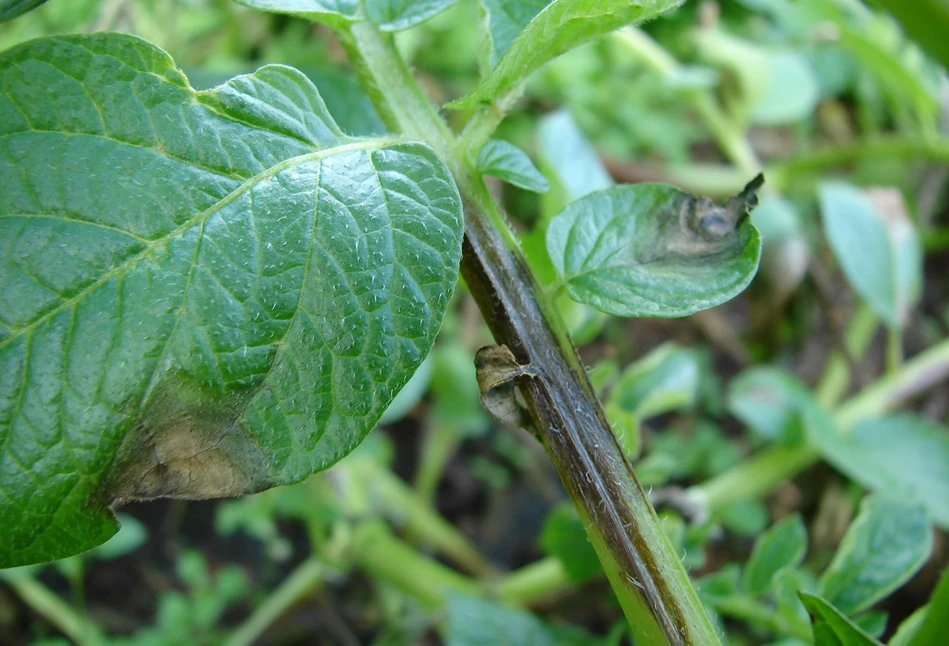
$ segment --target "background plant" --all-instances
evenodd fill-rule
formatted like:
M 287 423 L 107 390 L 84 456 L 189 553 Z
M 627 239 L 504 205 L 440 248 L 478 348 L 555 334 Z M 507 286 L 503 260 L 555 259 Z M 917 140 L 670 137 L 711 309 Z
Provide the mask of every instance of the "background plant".
M 619 180 L 660 179 L 721 198 L 734 194 L 763 166 L 769 190 L 752 216 L 765 241 L 761 288 L 749 298 L 676 326 L 617 320 L 556 294 L 555 302 L 577 342 L 591 342 L 586 359 L 623 448 L 659 506 L 669 540 L 697 575 L 704 599 L 734 640 L 811 639 L 805 609 L 813 616 L 817 643 L 850 643 L 886 629 L 886 618 L 865 611 L 903 583 L 931 555 L 931 523 L 944 528 L 947 472 L 944 390 L 895 417 L 886 414 L 941 382 L 947 372 L 945 286 L 939 271 L 923 272 L 923 260 L 937 267 L 946 237 L 939 220 L 946 148 L 940 121 L 941 71 L 900 34 L 894 22 L 857 4 L 817 2 L 740 4 L 689 6 L 641 31 L 629 28 L 572 51 L 531 76 L 524 101 L 514 104 L 512 89 L 495 80 L 501 109 L 515 108 L 485 150 L 481 147 L 504 112 L 474 110 L 462 140 L 479 170 L 526 189 L 551 188 L 539 197 L 497 185 L 537 275 L 553 286 L 570 282 L 557 258 L 548 257 L 548 229 L 564 206 Z M 246 644 L 301 598 L 325 598 L 325 586 L 350 592 L 348 572 L 368 573 L 376 596 L 364 607 L 375 638 L 414 642 L 436 622 L 449 643 L 483 643 L 497 638 L 491 627 L 529 643 L 591 640 L 511 609 L 602 576 L 600 566 L 569 506 L 548 513 L 538 545 L 551 556 L 499 577 L 495 570 L 524 560 L 510 555 L 488 559 L 429 506 L 456 449 L 494 500 L 550 480 L 529 439 L 492 432 L 478 405 L 471 364 L 473 351 L 487 341 L 462 293 L 431 356 L 388 416 L 411 416 L 396 428 L 422 430 L 416 469 L 395 459 L 383 438 L 303 485 L 219 506 L 218 531 L 253 537 L 272 563 L 299 562 L 298 568 L 245 566 L 264 580 L 285 582 L 260 599 L 245 601 L 239 583 L 212 585 L 188 552 L 180 558 L 179 575 L 195 599 L 195 618 L 169 620 L 180 601 L 162 603 L 155 629 L 140 629 L 135 639 L 180 639 L 172 627 L 193 624 L 194 639 L 216 643 L 228 630 L 222 609 L 235 602 L 256 610 L 229 638 Z M 309 73 L 343 132 L 379 135 L 387 128 L 346 72 L 325 62 L 341 59 L 332 36 L 301 21 L 255 14 L 224 4 L 75 3 L 66 8 L 54 2 L 3 27 L 5 44 L 63 29 L 121 27 L 164 45 L 195 83 L 205 77 L 209 86 L 264 61 L 291 63 Z M 477 8 L 463 3 L 395 38 L 435 94 L 461 96 L 475 84 L 480 56 L 469 26 Z M 12 590 L 74 640 L 99 641 L 114 632 L 70 609 L 28 570 L 5 574 Z M 887 630 L 899 644 L 923 638 L 943 613 L 922 610 Z M 289 543 L 276 519 L 289 518 L 306 530 L 309 546 Z M 436 550 L 475 576 L 467 579 L 408 545 Z M 496 29 L 480 68 L 490 70 L 504 41 Z M 818 466 L 789 489 L 783 482 L 824 459 L 844 477 Z M 84 587 L 84 568 L 60 567 L 76 590 Z M 539 173 L 503 140 L 535 152 Z M 604 621 L 589 615 L 574 619 L 603 634 Z M 414 492 L 389 472 L 392 466 L 417 484 Z M 445 113 L 460 129 L 469 112 Z M 894 569 L 886 573 L 871 559 L 883 557 Z M 879 319 L 886 327 L 885 341 L 875 339 Z M 572 619 L 555 606 L 548 619 Z M 671 336 L 680 342 L 647 353 Z M 847 302 L 841 276 L 857 296 Z M 876 184 L 903 190 L 860 190 Z M 858 505 L 863 489 L 878 492 Z M 49 571 L 46 584 L 62 585 Z

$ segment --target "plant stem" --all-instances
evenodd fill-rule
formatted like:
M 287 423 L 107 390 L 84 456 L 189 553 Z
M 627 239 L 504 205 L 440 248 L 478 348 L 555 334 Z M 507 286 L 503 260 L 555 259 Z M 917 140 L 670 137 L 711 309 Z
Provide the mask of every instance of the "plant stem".
M 462 273 L 497 342 L 506 345 L 522 365 L 530 365 L 534 374 L 517 382 L 536 429 L 577 509 L 638 641 L 643 644 L 712 645 L 721 643 L 686 572 L 615 439 L 559 315 L 546 298 L 519 251 L 518 241 L 470 163 L 471 150 L 458 154 L 457 143 L 387 38 L 369 23 L 356 23 L 340 37 L 362 82 L 389 128 L 434 146 L 454 174 L 465 204 L 466 231 L 463 248 Z
M 225 646 L 252 646 L 265 631 L 291 607 L 311 591 L 321 582 L 326 570 L 323 564 L 311 557 L 300 564 L 293 571 L 253 612 L 230 636 L 225 642 Z
M 416 598 L 423 604 L 432 608 L 443 606 L 448 590 L 471 595 L 479 595 L 483 592 L 479 583 L 423 555 L 411 546 L 397 538 L 382 521 L 366 521 L 355 528 L 351 549 L 355 564 L 371 576 L 388 582 Z
M 905 136 L 880 136 L 819 149 L 810 153 L 796 156 L 774 165 L 770 169 L 770 181 L 779 186 L 786 186 L 788 181 L 792 176 L 819 172 L 854 161 L 862 161 L 875 158 L 884 159 L 916 158 L 949 163 L 949 139 L 932 139 L 912 138 Z
M 761 170 L 762 164 L 742 131 L 731 122 L 708 91 L 697 90 L 682 94 L 704 122 L 726 156 L 748 176 L 752 176 Z M 630 26 L 614 32 L 614 37 L 651 69 L 666 80 L 671 79 L 682 71 L 682 65 L 644 32 L 640 29 Z
M 823 407 L 830 408 L 837 404 L 841 396 L 846 392 L 851 380 L 850 367 L 844 355 L 839 349 L 831 354 L 815 392 L 816 399 Z M 876 332 L 879 320 L 877 316 L 869 306 L 863 304 L 852 317 L 846 328 L 844 343 L 847 353 L 852 357 L 862 356 Z
M 776 446 L 766 449 L 749 459 L 702 484 L 691 487 L 686 491 L 706 503 L 712 510 L 736 501 L 761 496 L 818 461 L 821 455 L 809 442 L 793 447 Z M 949 377 L 949 339 L 945 339 L 907 362 L 897 373 L 881 378 L 841 405 L 834 414 L 834 420 L 840 432 L 845 432 L 860 421 L 880 414 L 925 391 Z
M 490 563 L 458 529 L 433 510 L 431 506 L 421 499 L 416 492 L 388 469 L 373 468 L 367 471 L 366 476 L 372 480 L 372 488 L 380 500 L 380 505 L 384 513 L 404 525 L 406 532 L 419 538 L 450 558 L 470 572 L 478 575 L 489 576 L 495 574 L 495 569 Z
M 97 646 L 104 643 L 103 635 L 95 624 L 69 606 L 61 597 L 52 591 L 26 571 L 10 570 L 2 573 L 2 578 L 30 608 L 45 618 L 73 642 L 79 646 Z
M 560 560 L 552 557 L 542 559 L 516 570 L 499 580 L 495 588 L 500 599 L 507 603 L 517 606 L 525 606 L 540 598 L 561 592 L 573 586 Z

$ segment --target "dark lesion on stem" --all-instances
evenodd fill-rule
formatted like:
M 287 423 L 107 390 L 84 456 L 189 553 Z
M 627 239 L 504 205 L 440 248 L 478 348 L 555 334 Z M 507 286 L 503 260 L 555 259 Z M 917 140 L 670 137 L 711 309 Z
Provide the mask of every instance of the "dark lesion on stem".
M 654 514 L 608 423 L 574 347 L 564 340 L 567 336 L 552 329 L 549 314 L 536 299 L 542 291 L 517 252 L 508 248 L 478 213 L 469 212 L 476 207 L 466 203 L 466 228 L 461 271 L 497 342 L 507 347 L 517 366 L 528 367 L 513 375 L 532 419 L 533 429 L 543 442 L 572 500 L 580 502 L 580 510 L 610 549 L 619 569 L 644 597 L 669 644 L 687 644 L 685 616 L 657 563 L 653 545 L 641 531 L 635 514 Z

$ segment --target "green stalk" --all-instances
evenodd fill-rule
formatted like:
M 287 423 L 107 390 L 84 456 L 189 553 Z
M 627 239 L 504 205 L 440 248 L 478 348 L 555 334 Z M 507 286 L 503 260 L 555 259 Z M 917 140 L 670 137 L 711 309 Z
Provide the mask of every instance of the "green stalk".
M 530 365 L 534 375 L 520 379 L 518 385 L 538 433 L 582 519 L 637 639 L 643 644 L 710 645 L 720 644 L 717 634 L 661 524 L 618 445 L 558 313 L 546 298 L 520 252 L 519 243 L 469 160 L 478 151 L 462 149 L 414 79 L 387 36 L 368 23 L 356 23 L 340 37 L 366 90 L 389 128 L 432 145 L 453 172 L 465 204 L 466 228 L 461 272 L 498 343 L 507 345 L 521 365 Z M 488 127 L 480 127 L 476 140 L 482 139 Z M 373 564 L 377 567 L 392 566 L 391 562 Z
M 949 568 L 946 567 L 930 599 L 924 620 L 909 642 L 909 646 L 931 646 L 943 643 L 949 631 Z
M 389 583 L 419 600 L 422 604 L 432 608 L 442 607 L 449 591 L 472 595 L 482 594 L 482 587 L 477 581 L 461 574 L 422 554 L 411 546 L 394 536 L 387 526 L 382 521 L 368 521 L 361 524 L 355 529 L 351 545 L 351 552 L 355 564 L 372 577 Z
M 73 642 L 79 646 L 98 646 L 104 643 L 103 635 L 95 624 L 63 601 L 61 597 L 52 591 L 26 571 L 20 570 L 9 570 L 2 573 L 2 578 L 27 605 L 46 619 Z
M 776 446 L 766 449 L 749 459 L 702 484 L 691 487 L 686 491 L 713 509 L 741 500 L 762 496 L 783 482 L 817 462 L 821 458 L 818 450 L 807 442 L 795 447 Z M 916 396 L 949 377 L 949 339 L 945 339 L 904 364 L 898 372 L 881 378 L 841 405 L 833 415 L 837 428 L 844 433 L 862 420 L 879 415 Z
M 550 557 L 539 560 L 514 571 L 499 580 L 494 589 L 498 597 L 506 603 L 517 606 L 525 606 L 540 598 L 561 592 L 574 586 L 559 559 Z
M 326 571 L 324 564 L 311 557 L 300 564 L 253 612 L 230 636 L 224 643 L 224 646 L 252 646 L 267 629 L 271 625 L 282 616 L 295 604 L 320 584 Z
M 826 408 L 830 408 L 837 404 L 841 396 L 846 392 L 851 380 L 850 367 L 842 351 L 836 350 L 831 355 L 825 368 L 824 373 L 816 388 L 815 395 L 818 402 Z M 852 357 L 862 356 L 877 330 L 879 319 L 870 307 L 864 303 L 852 317 L 846 329 L 844 343 L 847 353 Z
M 762 164 L 742 131 L 736 127 L 720 108 L 711 93 L 704 91 L 690 91 L 683 95 L 703 121 L 727 157 L 746 174 L 746 180 L 760 171 Z M 682 71 L 682 65 L 642 30 L 631 26 L 614 32 L 614 38 L 663 79 L 670 79 Z

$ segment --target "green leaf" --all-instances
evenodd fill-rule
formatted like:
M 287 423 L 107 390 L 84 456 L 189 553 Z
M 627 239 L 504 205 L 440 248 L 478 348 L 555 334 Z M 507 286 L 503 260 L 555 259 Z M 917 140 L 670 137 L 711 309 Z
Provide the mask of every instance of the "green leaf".
M 560 626 L 547 623 L 527 612 L 514 609 L 500 603 L 477 597 L 458 594 L 450 594 L 447 606 L 447 619 L 443 634 L 446 646 L 482 646 L 489 644 L 497 646 L 600 646 L 604 642 L 573 626 Z
M 779 52 L 768 55 L 768 79 L 763 93 L 752 105 L 751 118 L 754 123 L 765 125 L 775 125 L 792 124 L 803 120 L 811 116 L 819 101 L 819 87 L 817 79 L 805 56 L 797 52 Z
M 908 35 L 912 38 L 931 56 L 945 67 L 949 69 L 949 41 L 944 37 L 949 31 L 949 0 L 916 0 L 909 2 L 902 0 L 875 0 L 876 4 L 882 6 L 894 16 Z
M 916 609 L 911 615 L 902 621 L 889 641 L 887 646 L 911 646 L 916 635 L 924 623 L 928 615 L 929 606 L 927 605 Z M 938 635 L 929 641 L 918 641 L 919 646 L 931 646 L 938 643 Z M 949 624 L 949 615 L 944 614 L 945 621 Z M 944 628 L 949 628 L 948 624 Z
M 949 430 L 910 414 L 899 414 L 861 422 L 848 432 L 842 433 L 831 425 L 813 425 L 808 427 L 808 432 L 825 459 L 852 479 L 873 490 L 902 498 L 908 502 L 923 505 L 934 524 L 949 530 Z
M 664 184 L 623 185 L 595 192 L 573 202 L 551 221 L 547 234 L 547 249 L 559 277 L 571 298 L 612 315 L 640 317 L 668 317 L 685 316 L 720 304 L 739 294 L 752 279 L 757 268 L 761 247 L 759 236 L 746 214 L 755 203 L 754 191 L 760 184 L 760 176 L 722 208 L 706 198 L 697 198 Z
M 262 11 L 287 14 L 318 22 L 322 22 L 336 26 L 342 26 L 358 20 L 359 12 L 359 0 L 235 0 L 240 4 Z
M 462 109 L 518 92 L 523 81 L 546 62 L 570 49 L 627 24 L 645 21 L 680 5 L 683 0 L 608 0 L 554 0 L 535 16 L 512 42 L 494 68 L 470 94 L 448 105 L 453 108 Z
M 758 366 L 747 369 L 729 383 L 726 396 L 726 405 L 729 412 L 760 436 L 769 440 L 796 443 L 801 439 L 800 409 L 812 399 L 807 387 L 792 375 L 780 369 L 767 366 Z
M 820 579 L 820 595 L 847 614 L 852 615 L 868 608 L 907 581 L 928 558 L 932 548 L 932 531 L 924 509 L 877 495 L 870 495 L 863 499 L 859 514 L 845 535 L 831 563 Z
M 800 596 L 803 603 L 811 617 L 815 646 L 882 646 L 880 642 L 868 635 L 849 619 L 832 605 L 817 595 L 801 592 Z
M 614 181 L 602 163 L 596 151 L 582 132 L 569 112 L 562 110 L 543 116 L 539 128 L 539 153 L 543 166 L 551 171 L 547 174 L 553 177 L 555 190 L 562 193 L 562 202 L 556 209 L 561 210 L 566 204 L 597 190 L 608 188 L 614 185 Z
M 482 6 L 484 14 L 485 43 L 487 47 L 486 57 L 490 69 L 494 68 L 500 59 L 508 50 L 516 38 L 538 13 L 540 13 L 552 0 L 482 0 Z
M 910 646 L 930 646 L 940 643 L 944 638 L 949 627 L 949 568 L 945 568 L 930 598 L 928 606 L 914 614 L 901 625 L 893 641 L 904 635 Z
M 268 66 L 207 92 L 195 93 L 164 51 L 131 35 L 102 34 L 38 39 L 0 54 L 0 231 L 0 526 L 4 528 L 0 566 L 59 558 L 100 544 L 117 530 L 110 506 L 128 500 L 161 497 L 204 498 L 247 493 L 297 481 L 340 460 L 363 439 L 430 350 L 457 277 L 462 227 L 460 196 L 447 169 L 428 146 L 385 139 L 350 139 L 338 131 L 313 84 L 291 67 Z
M 754 596 L 759 596 L 771 589 L 776 576 L 781 571 L 799 565 L 803 559 L 807 549 L 807 533 L 800 515 L 794 514 L 774 525 L 756 539 L 751 555 L 743 573 L 744 586 L 748 593 Z
M 48 0 L 0 0 L 0 22 L 6 22 L 35 8 L 45 3 Z
M 478 169 L 484 174 L 493 176 L 526 190 L 542 193 L 550 189 L 550 184 L 546 177 L 536 168 L 526 153 L 516 146 L 503 140 L 491 139 L 484 146 L 479 154 L 477 162 Z
M 538 544 L 546 553 L 555 557 L 561 562 L 571 580 L 579 584 L 601 575 L 603 571 L 596 553 L 588 538 L 587 533 L 573 506 L 567 502 L 559 505 L 547 514 Z
M 361 0 L 235 0 L 241 4 L 263 11 L 289 14 L 339 27 L 363 20 L 363 15 L 360 9 Z M 421 23 L 438 14 L 457 2 L 459 0 L 364 0 L 366 17 L 382 29 L 388 31 L 400 31 Z
M 899 215 L 897 211 L 882 213 L 860 189 L 844 183 L 835 182 L 822 184 L 820 191 L 821 205 L 825 235 L 848 281 L 889 327 L 896 329 L 904 327 L 911 307 L 918 296 L 922 257 L 917 237 L 905 214 Z
M 653 350 L 646 356 L 627 367 L 611 390 L 608 402 L 640 419 L 656 416 L 675 410 L 692 407 L 696 403 L 701 377 L 701 368 L 695 351 L 681 347 L 674 343 L 667 343 Z
M 431 381 L 434 361 L 432 354 L 429 354 L 402 389 L 390 403 L 379 420 L 380 425 L 393 423 L 405 417 L 424 397 L 429 388 Z

